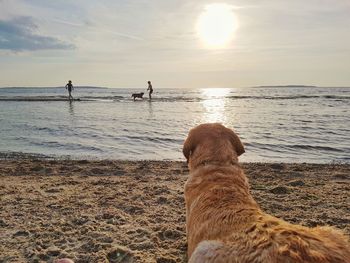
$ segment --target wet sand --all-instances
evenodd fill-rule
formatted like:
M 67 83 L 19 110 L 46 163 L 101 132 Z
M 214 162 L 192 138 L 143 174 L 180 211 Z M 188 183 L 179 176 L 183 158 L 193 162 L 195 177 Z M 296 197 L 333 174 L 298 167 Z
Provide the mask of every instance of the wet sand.
M 186 262 L 185 212 L 183 192 L 183 187 L 188 175 L 186 162 L 148 161 L 75 161 L 28 159 L 0 161 L 0 262 L 53 262 L 58 258 L 69 257 L 78 262 L 155 262 L 159 263 Z M 250 181 L 253 196 L 265 211 L 293 223 L 299 223 L 307 226 L 326 225 L 336 226 L 350 235 L 350 164 L 282 164 L 244 163 L 242 165 Z

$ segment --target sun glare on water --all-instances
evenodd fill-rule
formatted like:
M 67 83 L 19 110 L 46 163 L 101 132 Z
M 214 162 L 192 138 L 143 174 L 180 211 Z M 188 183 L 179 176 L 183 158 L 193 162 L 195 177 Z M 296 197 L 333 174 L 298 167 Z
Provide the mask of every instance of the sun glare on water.
M 217 3 L 215 4 L 211 4 L 206 6 L 204 11 L 199 17 L 196 25 L 196 29 L 199 36 L 206 46 L 212 48 L 220 48 L 224 47 L 231 41 L 238 26 L 237 18 L 236 17 L 232 10 L 232 6 L 225 4 L 221 4 Z
M 228 96 L 230 92 L 230 89 L 224 88 L 210 88 L 208 89 L 202 89 L 201 91 L 204 99 L 202 102 L 202 104 L 204 111 L 202 122 L 217 122 L 226 123 L 227 119 L 226 112 L 226 103 L 227 101 L 226 96 Z

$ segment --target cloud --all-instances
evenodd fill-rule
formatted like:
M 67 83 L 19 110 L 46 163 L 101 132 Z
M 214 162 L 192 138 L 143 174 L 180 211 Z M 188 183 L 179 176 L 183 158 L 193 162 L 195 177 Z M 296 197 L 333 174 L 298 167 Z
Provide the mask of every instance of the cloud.
M 59 50 L 74 49 L 75 47 L 73 44 L 67 43 L 60 40 L 54 37 L 42 35 L 36 32 L 38 28 L 34 21 L 32 17 L 22 16 L 21 17 L 17 17 L 10 20 L 0 20 L 0 49 L 8 50 L 13 51 L 29 51 L 46 50 L 50 50 L 54 49 Z

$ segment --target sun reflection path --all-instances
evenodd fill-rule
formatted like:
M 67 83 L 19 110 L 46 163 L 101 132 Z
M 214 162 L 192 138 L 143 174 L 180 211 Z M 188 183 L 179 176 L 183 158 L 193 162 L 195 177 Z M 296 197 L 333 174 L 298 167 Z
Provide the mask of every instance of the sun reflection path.
M 209 123 L 217 122 L 225 124 L 227 121 L 227 116 L 225 110 L 226 100 L 227 102 L 226 96 L 230 93 L 231 89 L 225 88 L 210 88 L 208 89 L 203 89 L 201 90 L 203 98 L 202 104 L 204 109 L 204 112 L 202 122 L 211 122 Z

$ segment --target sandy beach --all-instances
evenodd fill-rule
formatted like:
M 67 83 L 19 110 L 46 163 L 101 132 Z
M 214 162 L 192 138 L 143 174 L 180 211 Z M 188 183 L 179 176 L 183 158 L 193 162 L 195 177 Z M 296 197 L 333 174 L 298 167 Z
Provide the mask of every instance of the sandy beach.
M 0 262 L 54 262 L 57 258 L 70 257 L 79 263 L 88 262 L 154 262 L 161 263 L 186 262 L 185 210 L 183 192 L 183 187 L 188 175 L 188 170 L 185 162 L 156 161 L 124 161 L 46 160 L 29 158 L 18 160 L 0 160 Z M 243 163 L 242 165 L 249 179 L 253 196 L 265 211 L 293 223 L 299 223 L 307 226 L 326 225 L 336 226 L 350 235 L 350 164 L 289 164 Z

